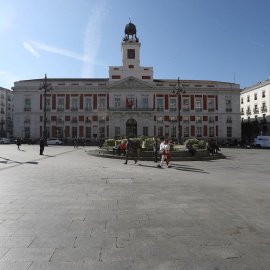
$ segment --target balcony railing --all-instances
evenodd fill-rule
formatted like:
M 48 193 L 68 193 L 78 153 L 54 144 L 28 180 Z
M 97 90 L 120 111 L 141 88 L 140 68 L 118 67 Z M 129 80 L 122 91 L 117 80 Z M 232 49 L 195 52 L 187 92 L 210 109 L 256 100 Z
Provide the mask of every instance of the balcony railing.
M 63 107 L 59 107 L 58 106 L 57 111 L 64 111 L 66 109 Z
M 90 119 L 86 119 L 85 122 L 86 123 L 91 123 L 91 120 Z
M 78 111 L 78 107 L 71 107 L 71 111 Z
M 26 107 L 25 106 L 24 111 L 31 111 L 31 107 Z
M 261 112 L 267 112 L 267 106 L 262 106 L 261 108 Z
M 170 108 L 170 111 L 176 111 L 178 109 L 176 108 Z
M 99 120 L 100 125 L 101 124 L 105 124 L 105 120 L 103 119 L 101 120 Z
M 251 110 L 246 110 L 246 114 L 249 115 L 251 115 Z
M 109 111 L 154 111 L 154 108 L 148 108 L 150 107 L 144 108 L 136 108 L 120 107 L 113 107 L 109 108 Z
M 202 110 L 202 108 L 198 108 L 200 107 L 196 108 L 195 107 L 195 111 L 201 112 Z
M 46 111 L 51 111 L 51 107 L 46 107 Z
M 188 107 L 183 107 L 183 111 L 190 111 L 190 108 Z
M 201 124 L 202 122 L 202 120 L 196 120 L 197 125 L 198 124 Z
M 158 125 L 159 123 L 163 123 L 163 120 L 157 120 Z
M 157 107 L 157 109 L 155 110 L 160 111 L 164 111 L 164 108 L 162 107 Z
M 86 106 L 85 111 L 92 111 L 92 108 L 91 107 L 87 107 Z
M 232 120 L 231 119 L 227 119 L 227 123 L 232 123 Z
M 232 108 L 226 108 L 226 112 L 232 112 Z
M 30 119 L 26 119 L 25 118 L 24 123 L 30 123 Z
M 215 108 L 208 108 L 208 112 L 214 112 L 215 110 Z
M 254 108 L 253 111 L 254 114 L 259 114 L 259 109 L 258 108 Z
M 188 122 L 189 124 L 189 120 L 183 120 L 183 123 L 187 124 Z
M 213 123 L 216 122 L 212 119 L 209 119 L 208 121 L 209 123 Z
M 79 121 L 76 119 L 72 119 L 71 123 L 72 122 L 73 123 L 77 123 Z
M 244 115 L 245 114 L 244 111 L 241 111 L 241 115 Z

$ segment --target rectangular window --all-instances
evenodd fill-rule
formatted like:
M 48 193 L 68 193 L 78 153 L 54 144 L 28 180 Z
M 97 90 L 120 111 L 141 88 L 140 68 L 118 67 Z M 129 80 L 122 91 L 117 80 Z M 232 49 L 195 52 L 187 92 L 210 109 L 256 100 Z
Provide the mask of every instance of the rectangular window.
M 91 116 L 86 116 L 85 122 L 87 123 L 91 123 Z
M 100 138 L 104 138 L 105 136 L 105 127 L 100 127 L 99 130 L 99 134 Z
M 77 127 L 72 127 L 72 138 L 78 137 L 77 136 Z
M 170 111 L 176 111 L 176 99 L 170 99 Z
M 31 111 L 31 99 L 27 98 L 25 100 L 25 104 L 24 111 Z
M 250 96 L 247 96 L 247 102 L 250 102 Z
M 157 110 L 161 110 L 162 112 L 163 108 L 163 99 L 157 99 Z
M 133 110 L 135 105 L 134 102 L 134 98 L 128 98 L 127 101 L 126 107 L 127 107 L 131 110 Z
M 184 116 L 183 119 L 183 123 L 189 123 L 189 116 Z
M 265 91 L 262 91 L 262 98 L 265 98 Z
M 196 123 L 202 123 L 202 117 L 200 116 L 196 116 Z
M 208 111 L 215 111 L 214 103 L 214 99 L 208 99 Z
M 86 98 L 85 103 L 85 110 L 90 111 L 92 111 L 92 99 L 90 98 Z
M 73 111 L 77 111 L 78 109 L 78 99 L 76 98 L 72 98 L 71 101 L 71 110 Z
M 143 97 L 142 102 L 143 109 L 148 109 L 148 98 L 144 98 Z
M 183 111 L 189 111 L 189 99 L 183 99 Z
M 232 137 L 232 127 L 227 127 L 227 137 Z
M 143 127 L 143 136 L 148 136 L 148 127 Z
M 75 116 L 73 117 L 72 118 L 72 123 L 77 123 L 78 121 L 77 122 L 77 117 Z
M 232 112 L 231 100 L 226 100 L 226 112 Z
M 64 105 L 64 98 L 58 98 L 58 105 L 57 110 L 60 111 L 64 111 L 65 106 Z
M 209 116 L 208 120 L 209 118 L 209 123 L 214 123 L 215 121 L 215 120 L 214 116 Z
M 196 99 L 195 102 L 195 110 L 198 111 L 202 111 L 202 103 L 201 99 Z
M 120 127 L 115 127 L 115 136 L 116 138 L 120 138 Z
M 158 135 L 159 137 L 163 136 L 163 127 L 158 127 Z
M 47 111 L 51 110 L 51 99 L 50 98 L 46 98 L 46 109 Z
M 157 123 L 163 123 L 163 117 L 162 116 L 158 116 L 157 119 Z
M 177 127 L 173 126 L 171 128 L 171 137 L 176 137 L 176 128 Z
M 241 98 L 241 104 L 243 104 L 243 98 Z
M 184 137 L 189 137 L 189 128 L 190 127 L 186 126 L 184 128 Z
M 214 137 L 214 127 L 209 127 L 209 137 Z
M 257 93 L 255 93 L 254 96 L 254 100 L 257 100 Z
M 105 104 L 105 98 L 99 98 L 99 110 L 105 110 L 106 105 Z
M 197 127 L 196 128 L 196 136 L 198 137 L 202 137 L 202 128 L 203 127 L 199 126 Z
M 86 127 L 86 133 L 85 131 L 86 137 L 87 138 L 91 138 L 91 127 Z
M 115 98 L 115 108 L 119 108 L 120 106 L 120 98 Z

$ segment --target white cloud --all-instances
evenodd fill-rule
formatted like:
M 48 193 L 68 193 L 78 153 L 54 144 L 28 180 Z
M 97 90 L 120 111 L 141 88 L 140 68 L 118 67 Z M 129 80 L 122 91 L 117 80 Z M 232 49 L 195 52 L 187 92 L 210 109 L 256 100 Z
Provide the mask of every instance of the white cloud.
M 26 49 L 27 50 L 33 55 L 38 58 L 40 57 L 39 53 L 28 43 L 24 42 L 23 45 Z
M 82 73 L 82 77 L 93 77 L 94 75 L 94 67 L 96 63 L 96 59 L 100 45 L 102 34 L 101 36 L 102 31 L 101 27 L 102 23 L 106 16 L 106 10 L 108 10 L 108 6 L 107 8 L 108 3 L 105 1 L 99 1 L 98 4 L 93 7 L 85 32 L 84 37 L 84 60 L 85 60 L 83 69 Z

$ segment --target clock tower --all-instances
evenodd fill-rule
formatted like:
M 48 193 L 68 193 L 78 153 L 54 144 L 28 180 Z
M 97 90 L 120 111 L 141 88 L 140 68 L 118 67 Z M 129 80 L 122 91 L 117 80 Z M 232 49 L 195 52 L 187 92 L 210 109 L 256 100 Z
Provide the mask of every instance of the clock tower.
M 109 67 L 109 83 L 112 83 L 118 80 L 121 80 L 128 77 L 134 77 L 148 82 L 153 81 L 153 67 L 140 67 L 140 50 L 141 44 L 136 34 L 137 30 L 135 25 L 130 22 L 125 27 L 125 36 L 121 44 L 122 60 L 122 66 L 116 67 Z

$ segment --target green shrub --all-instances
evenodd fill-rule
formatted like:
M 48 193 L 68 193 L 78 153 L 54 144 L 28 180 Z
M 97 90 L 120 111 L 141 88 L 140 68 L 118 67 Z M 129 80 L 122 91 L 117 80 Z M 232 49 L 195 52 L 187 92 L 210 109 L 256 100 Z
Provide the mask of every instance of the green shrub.
M 107 139 L 104 144 L 103 147 L 104 148 L 115 147 L 115 139 Z
M 206 148 L 206 144 L 204 140 L 200 140 L 198 143 L 198 149 L 205 149 Z
M 190 140 L 191 144 L 192 144 L 193 148 L 200 149 L 205 149 L 206 145 L 207 144 L 203 141 L 205 140 L 199 140 L 195 138 L 191 138 L 193 139 L 187 139 L 185 142 L 185 144 Z
M 146 151 L 154 150 L 153 149 L 153 138 L 146 138 L 143 143 L 143 145 Z

